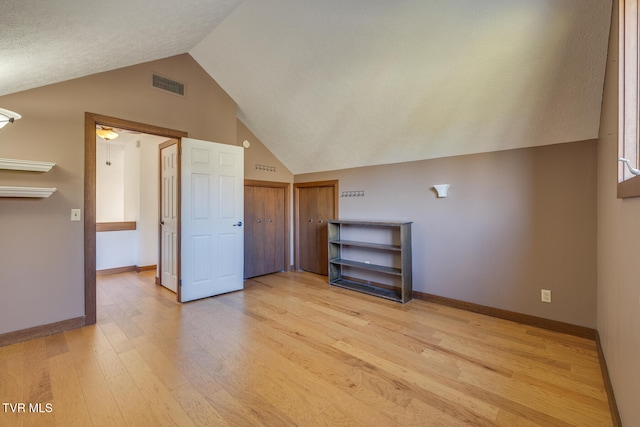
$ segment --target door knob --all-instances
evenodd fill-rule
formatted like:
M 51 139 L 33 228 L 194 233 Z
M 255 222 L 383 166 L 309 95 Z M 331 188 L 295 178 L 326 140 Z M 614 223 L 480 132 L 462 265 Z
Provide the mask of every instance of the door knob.
M 258 219 L 257 222 L 260 223 L 263 221 L 260 219 Z
M 323 223 L 323 219 L 322 221 L 321 219 L 317 222 L 322 223 Z
M 309 223 L 313 222 L 313 219 L 309 219 L 308 223 L 309 221 Z
M 164 225 L 165 223 L 162 219 L 160 222 L 161 225 Z
M 234 226 L 238 226 L 238 227 L 242 226 L 242 222 L 240 221 L 237 223 L 232 225 Z

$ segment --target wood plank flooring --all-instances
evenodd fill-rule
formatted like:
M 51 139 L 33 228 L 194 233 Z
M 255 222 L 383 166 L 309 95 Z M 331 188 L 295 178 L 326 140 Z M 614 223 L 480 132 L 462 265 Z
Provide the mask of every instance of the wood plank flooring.
M 175 302 L 175 295 L 154 284 L 154 271 L 99 277 L 97 290 L 98 318 L 97 325 L 0 348 L 0 426 L 448 426 L 612 426 L 595 342 L 418 300 L 403 305 L 327 285 L 326 277 L 300 272 L 273 274 L 245 282 L 245 290 L 181 305 Z M 20 403 L 26 403 L 25 411 L 11 412 Z

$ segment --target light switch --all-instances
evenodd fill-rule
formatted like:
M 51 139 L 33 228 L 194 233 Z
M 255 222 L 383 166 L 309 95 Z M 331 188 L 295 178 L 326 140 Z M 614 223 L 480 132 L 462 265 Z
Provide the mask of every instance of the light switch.
M 81 219 L 81 209 L 71 209 L 71 221 L 80 221 Z

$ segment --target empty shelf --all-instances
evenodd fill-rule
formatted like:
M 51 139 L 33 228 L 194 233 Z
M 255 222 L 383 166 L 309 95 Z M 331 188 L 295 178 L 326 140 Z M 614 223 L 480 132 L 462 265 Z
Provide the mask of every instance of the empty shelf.
M 330 263 L 335 264 L 363 269 L 395 275 L 402 275 L 401 269 L 398 268 L 365 263 L 350 260 L 340 259 L 334 259 L 329 261 Z
M 394 290 L 380 287 L 347 280 L 343 279 L 338 279 L 330 282 L 331 285 L 348 289 L 371 295 L 384 298 L 398 302 L 403 302 L 399 292 Z

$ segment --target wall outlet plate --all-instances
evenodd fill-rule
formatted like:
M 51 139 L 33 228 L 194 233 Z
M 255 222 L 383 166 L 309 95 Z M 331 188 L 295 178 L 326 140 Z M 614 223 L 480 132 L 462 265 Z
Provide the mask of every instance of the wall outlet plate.
M 544 302 L 551 303 L 551 290 L 541 289 L 541 301 Z

